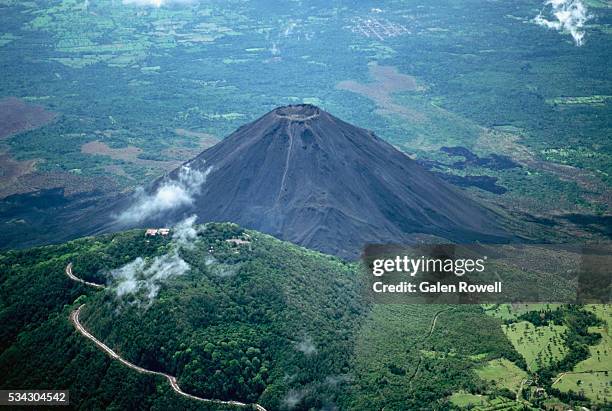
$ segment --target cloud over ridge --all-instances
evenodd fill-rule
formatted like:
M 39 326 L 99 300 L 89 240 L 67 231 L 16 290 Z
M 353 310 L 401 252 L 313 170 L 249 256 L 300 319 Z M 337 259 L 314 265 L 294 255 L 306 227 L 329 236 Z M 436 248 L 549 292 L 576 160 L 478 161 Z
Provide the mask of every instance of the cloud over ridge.
M 112 271 L 111 276 L 117 282 L 116 293 L 119 298 L 129 294 L 135 294 L 140 292 L 144 292 L 149 302 L 155 298 L 163 282 L 170 278 L 185 274 L 191 267 L 179 256 L 178 251 L 176 251 L 160 256 L 154 258 L 149 262 L 140 257 L 118 269 Z
M 150 304 L 157 295 L 162 285 L 170 279 L 185 274 L 191 267 L 180 255 L 180 250 L 190 250 L 194 248 L 197 240 L 198 229 L 195 223 L 197 216 L 193 215 L 173 226 L 172 246 L 167 253 L 150 259 L 137 258 L 119 268 L 110 271 L 110 277 L 115 284 L 114 290 L 119 299 L 127 295 L 143 296 Z
M 584 27 L 585 23 L 591 18 L 586 7 L 581 0 L 546 0 L 544 8 L 534 19 L 535 23 L 546 28 L 569 33 L 577 46 L 583 46 L 585 34 Z M 548 18 L 544 16 L 545 10 L 548 10 L 549 14 Z
M 168 211 L 176 209 L 180 207 L 192 204 L 194 200 L 194 196 L 200 193 L 201 187 L 212 170 L 210 166 L 203 172 L 192 168 L 187 165 L 183 165 L 179 171 L 177 180 L 166 179 L 153 193 L 146 193 L 142 187 L 137 190 L 134 196 L 135 200 L 129 207 L 118 215 L 115 219 L 120 223 L 125 224 L 138 223 L 152 217 L 157 217 Z

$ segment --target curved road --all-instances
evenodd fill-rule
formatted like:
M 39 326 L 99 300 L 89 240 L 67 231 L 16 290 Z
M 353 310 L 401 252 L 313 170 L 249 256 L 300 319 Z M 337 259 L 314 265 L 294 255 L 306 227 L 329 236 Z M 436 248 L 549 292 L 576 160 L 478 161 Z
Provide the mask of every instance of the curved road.
M 433 333 L 435 329 L 436 323 L 438 319 L 439 315 L 440 315 L 445 312 L 453 310 L 455 308 L 450 307 L 450 308 L 443 309 L 437 312 L 436 313 L 433 318 L 428 335 L 424 338 L 422 342 L 428 339 Z
M 264 407 L 258 404 L 249 404 L 236 401 L 226 401 L 214 399 L 209 399 L 200 397 L 184 392 L 178 384 L 175 376 L 164 373 L 146 369 L 136 365 L 123 358 L 109 347 L 94 336 L 84 328 L 79 319 L 80 313 L 85 304 L 81 304 L 76 310 L 71 313 L 70 318 L 75 327 L 80 333 L 93 342 L 113 359 L 117 360 L 128 367 L 141 373 L 162 376 L 168 380 L 173 390 L 180 395 L 198 401 L 223 405 L 230 405 L 240 407 L 247 407 L 252 406 L 259 411 L 267 411 Z M 68 263 L 65 271 L 68 277 L 74 280 L 93 287 L 100 288 L 104 288 L 106 286 L 85 281 L 73 275 L 72 270 L 72 263 Z
M 86 285 L 101 289 L 105 288 L 105 286 L 100 284 L 85 281 L 75 276 L 72 272 L 72 263 L 69 263 L 66 267 L 65 272 L 68 277 L 73 280 L 81 283 Z
M 445 312 L 453 310 L 453 308 L 451 307 L 440 310 L 436 312 L 432 320 L 429 330 L 428 334 L 420 341 L 421 344 L 431 337 L 435 329 L 436 323 L 438 319 L 439 315 Z M 417 365 L 413 374 L 409 379 L 409 385 L 411 386 L 414 379 L 417 375 L 420 369 L 420 366 L 422 362 L 422 358 L 420 353 Z

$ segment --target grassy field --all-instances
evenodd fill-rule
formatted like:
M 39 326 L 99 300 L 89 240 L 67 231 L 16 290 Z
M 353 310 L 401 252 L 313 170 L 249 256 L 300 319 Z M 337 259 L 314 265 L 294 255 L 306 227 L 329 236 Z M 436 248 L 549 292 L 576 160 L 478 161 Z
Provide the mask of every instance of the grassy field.
M 518 367 L 513 363 L 503 358 L 490 361 L 483 367 L 476 370 L 477 375 L 482 379 L 500 388 L 506 388 L 513 392 L 517 392 L 521 386 L 521 382 L 528 377 L 526 372 Z
M 459 407 L 464 408 L 484 405 L 488 402 L 486 397 L 481 395 L 477 395 L 461 391 L 453 394 L 449 399 L 451 403 Z
M 478 411 L 516 411 L 524 409 L 522 405 L 506 398 L 498 397 L 490 399 L 485 396 L 472 394 L 460 391 L 453 394 L 449 399 L 452 404 L 463 409 L 470 409 Z
M 585 308 L 592 312 L 605 323 L 600 326 L 590 328 L 589 331 L 601 334 L 602 338 L 600 342 L 595 346 L 590 347 L 591 356 L 575 366 L 574 371 L 580 372 L 589 371 L 612 371 L 612 306 L 608 305 L 590 305 Z
M 523 321 L 503 326 L 504 332 L 515 348 L 526 360 L 528 367 L 531 371 L 536 371 L 541 368 L 561 359 L 566 354 L 567 350 L 563 343 L 563 333 L 568 329 L 564 326 L 551 324 L 547 326 L 537 327 L 526 321 Z
M 502 304 L 500 305 L 482 305 L 488 315 L 504 321 L 503 330 L 517 351 L 525 360 L 530 373 L 539 373 L 549 368 L 554 369 L 561 360 L 570 355 L 568 338 L 571 333 L 586 333 L 586 328 L 582 331 L 575 329 L 569 329 L 573 316 L 567 311 L 563 325 L 553 320 L 546 325 L 538 326 L 533 324 L 533 313 L 540 313 L 534 317 L 545 319 L 544 315 L 558 315 L 557 309 L 567 310 L 571 309 L 557 304 Z M 612 322 L 612 307 L 608 305 L 585 305 L 583 310 L 594 314 L 603 324 L 588 327 L 588 332 L 599 334 L 603 337 L 593 345 L 588 346 L 589 356 L 576 364 L 573 368 L 561 368 L 552 380 L 553 388 L 565 393 L 579 394 L 596 404 L 608 403 L 612 401 L 612 337 L 610 333 Z M 480 378 L 491 383 L 493 387 L 504 388 L 516 392 L 523 378 L 533 379 L 533 376 L 517 367 L 511 362 L 502 359 L 490 361 L 475 371 Z M 557 397 L 551 396 L 547 408 L 555 409 L 564 406 Z M 456 400 L 460 402 L 463 396 L 459 395 Z
M 554 304 L 520 303 L 515 304 L 484 305 L 485 312 L 489 315 L 493 316 L 502 320 L 516 320 L 521 315 L 530 311 L 553 310 L 560 306 L 560 304 Z
M 554 384 L 554 387 L 564 392 L 572 391 L 583 395 L 587 398 L 597 403 L 612 402 L 612 381 L 610 377 L 610 373 L 600 372 L 589 372 L 587 373 L 565 374 L 560 380 Z
M 602 338 L 597 345 L 589 347 L 590 355 L 587 359 L 577 364 L 571 372 L 556 377 L 553 387 L 565 392 L 571 391 L 581 393 L 592 401 L 600 403 L 605 401 L 612 402 L 612 336 L 610 328 L 612 325 L 612 307 L 609 305 L 587 305 L 586 310 L 593 312 L 598 318 L 605 322 L 602 326 L 592 327 L 588 331 L 601 334 Z

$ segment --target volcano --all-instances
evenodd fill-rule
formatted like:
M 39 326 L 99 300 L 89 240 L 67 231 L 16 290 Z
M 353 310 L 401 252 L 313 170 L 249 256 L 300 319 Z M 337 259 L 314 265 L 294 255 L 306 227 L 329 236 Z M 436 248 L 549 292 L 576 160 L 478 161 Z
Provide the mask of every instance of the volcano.
M 275 109 L 253 122 L 243 126 L 217 144 L 114 207 L 114 229 L 130 226 L 165 225 L 196 213 L 199 222 L 230 221 L 312 249 L 348 258 L 356 258 L 366 243 L 413 243 L 432 236 L 458 242 L 485 241 L 489 242 L 506 241 L 510 237 L 500 224 L 500 216 L 434 175 L 370 131 L 353 126 L 312 105 L 292 105 Z

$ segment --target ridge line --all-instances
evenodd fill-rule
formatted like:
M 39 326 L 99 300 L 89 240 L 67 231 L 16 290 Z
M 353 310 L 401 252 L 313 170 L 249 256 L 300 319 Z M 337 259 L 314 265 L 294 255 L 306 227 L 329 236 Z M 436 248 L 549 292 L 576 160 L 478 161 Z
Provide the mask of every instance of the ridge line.
M 209 399 L 190 394 L 182 390 L 178 384 L 176 377 L 162 372 L 150 370 L 134 364 L 122 357 L 88 331 L 81 323 L 79 319 L 79 315 L 85 304 L 82 304 L 70 314 L 70 320 L 77 330 L 84 336 L 93 342 L 106 353 L 110 357 L 120 362 L 126 366 L 140 373 L 161 376 L 165 377 L 170 384 L 172 389 L 178 394 L 188 398 L 204 402 L 217 404 L 238 406 L 242 408 L 252 406 L 258 411 L 268 411 L 262 406 L 255 403 L 250 404 L 232 400 Z M 106 288 L 106 286 L 85 281 L 75 276 L 72 272 L 72 263 L 70 262 L 66 267 L 65 272 L 68 277 L 73 280 L 97 288 Z

